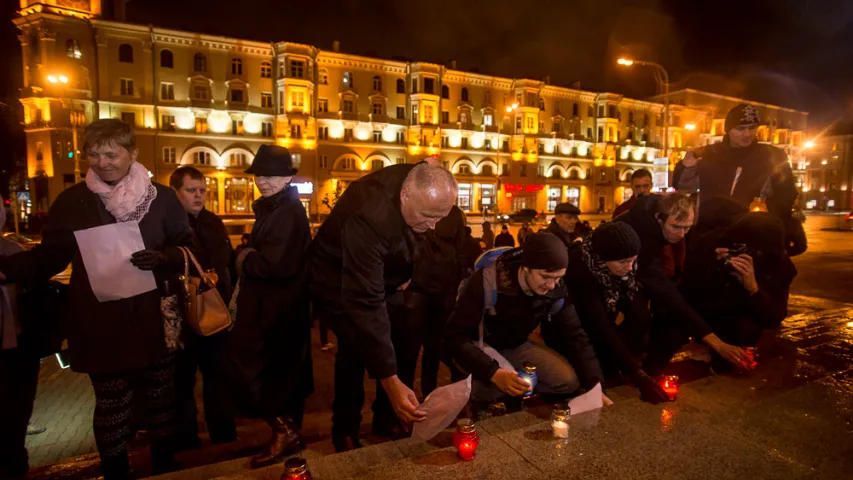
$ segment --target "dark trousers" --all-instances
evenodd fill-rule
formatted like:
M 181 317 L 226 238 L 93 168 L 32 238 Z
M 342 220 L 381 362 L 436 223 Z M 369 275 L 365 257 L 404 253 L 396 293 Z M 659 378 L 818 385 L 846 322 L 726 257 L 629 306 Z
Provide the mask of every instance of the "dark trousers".
M 197 416 L 197 409 L 194 391 L 196 383 L 196 371 L 200 370 L 202 377 L 204 416 L 212 443 L 227 443 L 236 439 L 236 427 L 233 417 L 235 412 L 223 361 L 225 353 L 224 336 L 228 332 L 221 332 L 207 337 L 193 334 L 186 342 L 186 349 L 178 354 L 175 375 L 175 386 L 177 397 L 177 433 L 182 441 L 197 439 L 199 430 Z
M 28 454 L 25 445 L 27 426 L 32 413 L 37 388 L 40 359 L 34 348 L 23 337 L 19 337 L 19 348 L 7 350 L 0 350 L 0 479 L 20 477 L 25 476 L 28 470 Z
M 423 355 L 421 361 L 421 393 L 425 397 L 437 388 L 437 380 L 441 357 L 441 348 L 444 329 L 451 313 L 455 302 L 455 295 L 441 294 L 435 294 L 413 291 L 406 291 L 404 297 L 407 314 L 414 325 L 422 325 L 423 331 Z
M 656 313 L 650 335 L 648 353 L 643 365 L 644 370 L 651 375 L 656 375 L 662 372 L 675 354 L 680 349 L 688 342 L 691 334 L 686 327 L 675 319 Z M 749 316 L 735 313 L 729 315 L 703 316 L 715 334 L 723 341 L 729 344 L 742 347 L 755 346 L 758 342 L 763 330 L 756 320 Z M 732 366 L 712 350 L 712 363 L 716 370 L 729 370 Z
M 117 478 L 125 478 L 129 469 L 127 446 L 131 436 L 131 422 L 133 417 L 134 397 L 139 394 L 146 410 L 144 419 L 140 422 L 140 426 L 147 429 L 153 440 L 151 451 L 153 468 L 157 471 L 157 465 L 171 461 L 172 445 L 175 429 L 175 417 L 176 411 L 174 383 L 175 367 L 175 355 L 170 355 L 142 370 L 105 374 L 89 374 L 94 389 L 96 404 L 94 414 L 93 429 L 106 480 Z
M 615 327 L 621 341 L 636 360 L 640 360 L 647 351 L 650 332 L 651 316 L 647 306 L 647 301 L 638 291 L 632 301 L 625 300 L 617 306 L 617 310 L 623 314 L 623 321 Z M 595 351 L 606 380 L 617 380 L 622 369 L 617 356 L 610 347 L 609 341 L 590 332 L 590 341 Z
M 364 389 L 365 362 L 362 355 L 371 353 L 362 351 L 357 333 L 351 319 L 345 315 L 337 315 L 322 311 L 315 303 L 319 315 L 324 318 L 337 337 L 338 347 L 335 364 L 335 398 L 332 405 L 333 415 L 333 434 L 355 435 L 359 432 L 362 418 L 361 413 L 365 398 Z M 388 299 L 386 303 L 391 323 L 391 338 L 396 356 L 398 378 L 411 389 L 413 385 L 418 356 L 421 345 L 422 327 L 407 315 L 402 300 L 402 295 L 398 294 Z M 374 417 L 374 425 L 388 425 L 396 421 L 396 415 L 384 390 L 377 379 L 376 384 L 376 399 L 372 406 Z

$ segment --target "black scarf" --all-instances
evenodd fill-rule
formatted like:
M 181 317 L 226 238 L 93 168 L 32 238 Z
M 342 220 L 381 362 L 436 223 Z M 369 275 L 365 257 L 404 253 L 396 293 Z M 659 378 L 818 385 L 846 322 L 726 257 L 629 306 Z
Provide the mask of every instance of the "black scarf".
M 633 262 L 632 271 L 623 277 L 619 278 L 613 276 L 603 260 L 593 251 L 591 239 L 587 239 L 582 246 L 582 255 L 585 263 L 590 272 L 599 284 L 604 289 L 606 306 L 612 311 L 615 310 L 623 291 L 629 300 L 633 300 L 635 292 L 637 292 L 639 288 L 636 277 L 637 262 Z

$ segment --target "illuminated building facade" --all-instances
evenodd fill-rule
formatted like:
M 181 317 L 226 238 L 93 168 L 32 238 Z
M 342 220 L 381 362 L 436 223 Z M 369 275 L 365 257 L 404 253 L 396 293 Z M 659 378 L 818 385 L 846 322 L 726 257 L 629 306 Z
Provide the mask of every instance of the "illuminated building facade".
M 631 173 L 640 167 L 655 171 L 656 186 L 666 187 L 670 169 L 683 149 L 719 140 L 717 127 L 728 109 L 713 107 L 720 97 L 687 89 L 670 94 L 670 159 L 662 158 L 663 106 L 659 97 L 648 101 L 551 85 L 547 81 L 503 78 L 456 70 L 455 65 L 393 61 L 341 53 L 337 41 L 331 51 L 289 42 L 263 43 L 105 20 L 100 0 L 20 0 L 19 26 L 24 68 L 21 102 L 24 106 L 30 176 L 36 210 L 46 209 L 58 193 L 75 181 L 74 134 L 96 118 L 119 118 L 135 126 L 139 144 L 139 159 L 162 184 L 178 165 L 193 164 L 208 176 L 208 209 L 221 215 L 251 215 L 251 201 L 258 196 L 250 177 L 243 173 L 261 144 L 274 142 L 289 147 L 299 170 L 296 182 L 311 218 L 322 218 L 347 184 L 373 170 L 397 163 L 413 163 L 435 154 L 459 181 L 459 207 L 472 214 L 527 208 L 551 213 L 558 202 L 573 201 L 585 212 L 609 212 L 631 194 L 628 186 Z M 806 113 L 764 105 L 780 114 L 780 125 L 767 126 L 767 139 L 791 148 L 794 156 L 805 129 Z

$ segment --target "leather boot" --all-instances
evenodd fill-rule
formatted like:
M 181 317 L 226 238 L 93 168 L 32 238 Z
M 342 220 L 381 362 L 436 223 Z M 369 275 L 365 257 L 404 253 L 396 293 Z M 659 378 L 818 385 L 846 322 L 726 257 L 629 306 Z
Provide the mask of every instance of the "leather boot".
M 344 452 L 360 448 L 362 447 L 357 434 L 352 435 L 333 432 L 332 439 L 336 453 Z
M 278 417 L 266 420 L 272 429 L 272 437 L 269 444 L 257 455 L 252 458 L 250 462 L 250 467 L 254 469 L 271 465 L 280 461 L 285 457 L 304 449 L 304 445 L 297 428 L 288 417 Z

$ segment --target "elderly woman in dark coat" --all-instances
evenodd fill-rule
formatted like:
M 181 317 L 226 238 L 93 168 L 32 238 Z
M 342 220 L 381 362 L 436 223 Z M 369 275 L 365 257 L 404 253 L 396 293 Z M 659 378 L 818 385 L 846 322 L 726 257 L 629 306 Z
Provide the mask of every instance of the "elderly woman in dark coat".
M 83 147 L 90 166 L 85 181 L 63 191 L 50 208 L 41 244 L 31 250 L 0 259 L 0 272 L 10 281 L 28 283 L 48 279 L 72 264 L 67 307 L 61 325 L 68 339 L 71 368 L 75 371 L 89 374 L 95 393 L 94 432 L 106 479 L 131 478 L 126 444 L 130 438 L 135 396 L 147 402 L 149 417 L 145 427 L 155 439 L 152 445 L 152 467 L 157 472 L 173 467 L 171 436 L 174 426 L 173 351 L 179 348 L 179 325 L 174 316 L 164 314 L 161 305 L 166 281 L 183 268 L 183 258 L 177 246 L 192 244 L 192 232 L 182 207 L 172 189 L 151 182 L 146 168 L 136 161 L 138 152 L 132 128 L 114 118 L 94 121 L 86 130 Z M 128 259 L 137 269 L 153 271 L 157 288 L 128 298 L 99 302 L 90 282 L 87 264 L 83 260 L 75 235 L 77 231 L 124 222 L 138 222 L 145 249 L 135 253 Z
M 236 266 L 240 277 L 236 293 L 236 322 L 228 340 L 229 361 L 233 378 L 240 388 L 243 416 L 263 418 L 274 431 L 269 446 L 251 460 L 252 467 L 257 468 L 275 463 L 303 446 L 297 429 L 301 425 L 304 399 L 313 392 L 313 382 L 310 345 L 309 285 L 307 279 L 306 251 L 311 239 L 306 212 L 299 199 L 298 190 L 289 183 L 297 170 L 292 168 L 291 156 L 285 147 L 262 145 L 247 173 L 255 174 L 255 182 L 264 197 L 253 204 L 256 219 L 248 245 L 237 257 Z

